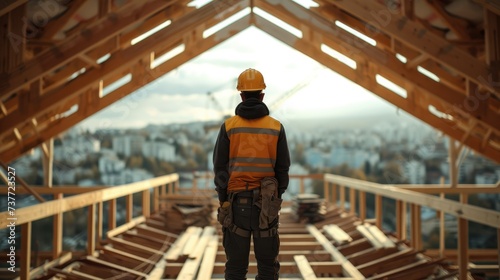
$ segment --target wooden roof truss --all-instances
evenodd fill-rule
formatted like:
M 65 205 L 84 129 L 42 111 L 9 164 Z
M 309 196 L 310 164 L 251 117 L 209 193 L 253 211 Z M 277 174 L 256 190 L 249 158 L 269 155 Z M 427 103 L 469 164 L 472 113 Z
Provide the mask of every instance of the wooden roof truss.
M 96 15 L 64 32 L 65 39 L 54 38 L 86 1 L 71 1 L 62 14 L 42 22 L 41 26 L 26 23 L 27 1 L 5 1 L 0 8 L 0 141 L 0 160 L 9 162 L 59 134 L 86 118 L 133 92 L 146 97 L 139 89 L 250 26 L 254 26 L 301 52 L 476 151 L 500 163 L 500 83 L 499 72 L 500 52 L 498 32 L 500 28 L 500 8 L 490 1 L 477 1 L 484 9 L 484 29 L 471 25 L 465 20 L 447 15 L 439 1 L 428 1 L 445 22 L 458 36 L 457 40 L 447 40 L 441 32 L 414 16 L 412 0 L 393 1 L 389 6 L 376 1 L 352 0 L 348 1 L 316 0 L 318 7 L 306 8 L 292 1 L 272 0 L 214 1 L 199 8 L 192 7 L 187 0 L 169 0 L 127 1 L 116 7 L 113 0 L 100 1 Z M 209 29 L 248 7 L 252 9 L 243 16 L 209 36 L 204 36 Z M 276 25 L 256 10 L 260 9 L 285 22 L 299 31 L 300 35 L 295 35 Z M 168 25 L 154 35 L 132 44 L 132 40 L 161 24 Z M 373 39 L 373 45 L 341 28 L 339 22 Z M 395 92 L 379 84 L 379 79 L 387 79 L 404 90 L 403 94 Z M 348 65 L 327 53 L 331 49 L 350 59 Z M 164 61 L 162 55 L 176 50 L 178 54 Z M 110 85 L 118 81 L 128 82 L 112 91 Z M 438 79 L 422 74 L 422 68 L 432 72 Z M 123 106 L 123 117 L 127 115 L 131 108 Z

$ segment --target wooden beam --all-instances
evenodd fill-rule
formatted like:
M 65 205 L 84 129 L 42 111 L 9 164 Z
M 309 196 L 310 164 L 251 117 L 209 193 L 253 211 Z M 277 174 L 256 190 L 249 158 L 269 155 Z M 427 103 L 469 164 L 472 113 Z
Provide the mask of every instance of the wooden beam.
M 32 222 L 21 223 L 21 260 L 20 264 L 21 280 L 26 280 L 30 279 L 31 263 L 31 250 L 32 228 Z
M 459 280 L 468 280 L 468 273 L 469 255 L 468 251 L 469 245 L 469 236 L 468 221 L 462 217 L 457 220 L 458 224 L 457 226 L 458 240 L 457 239 L 459 255 L 458 253 Z M 468 202 L 467 195 L 462 194 L 460 197 L 460 203 L 467 204 Z
M 77 56 L 88 51 L 97 46 L 101 43 L 127 29 L 139 22 L 164 9 L 170 5 L 173 1 L 154 0 L 145 2 L 138 8 L 135 2 L 130 2 L 129 9 L 124 9 L 119 13 L 111 15 L 95 21 L 93 25 L 80 36 L 69 37 L 56 47 L 57 51 L 51 50 L 42 53 L 26 63 L 22 69 L 17 69 L 7 76 L 6 83 L 0 84 L 0 97 L 3 98 L 21 89 L 24 85 L 42 77 L 44 74 L 49 73 L 69 62 Z
M 218 235 L 214 235 L 209 238 L 208 244 L 204 252 L 202 261 L 197 278 L 197 280 L 208 280 L 212 279 L 212 274 L 214 267 L 215 259 L 217 254 L 218 242 Z
M 0 1 L 0 17 L 13 10 L 22 5 L 23 5 L 29 1 L 27 0 L 2 0 L 4 1 Z
M 43 264 L 41 266 L 31 269 L 30 274 L 30 278 L 28 279 L 33 279 L 38 276 L 41 276 L 46 273 L 51 269 L 54 267 L 64 264 L 71 260 L 72 256 L 73 257 L 71 252 L 68 252 L 63 255 Z M 13 279 L 15 280 L 19 280 L 22 278 L 18 277 Z
M 110 199 L 108 203 L 109 207 L 108 212 L 108 232 L 116 228 L 116 214 L 117 206 L 116 199 Z
M 495 14 L 500 15 L 500 6 L 497 2 L 490 0 L 473 0 L 473 1 L 482 5 L 485 9 L 495 13 Z
M 43 27 L 42 38 L 52 40 L 55 35 L 65 27 L 67 23 L 71 20 L 81 7 L 87 1 L 73 1 L 68 4 L 69 8 L 66 9 L 63 14 L 55 19 L 51 20 Z
M 328 241 L 328 239 L 313 225 L 307 225 L 306 227 L 310 234 L 314 236 L 318 242 L 322 245 L 325 250 L 329 252 L 334 260 L 339 262 L 342 266 L 343 271 L 345 276 L 352 277 L 356 279 L 365 279 L 364 275 L 360 273 L 344 255 Z
M 55 259 L 59 258 L 61 255 L 63 247 L 63 213 L 59 213 L 54 215 L 53 226 L 53 232 L 52 253 L 52 258 Z M 63 194 L 57 194 L 53 196 L 55 200 L 63 199 Z
M 341 244 L 345 243 L 350 242 L 354 239 L 350 236 L 336 224 L 330 224 L 323 226 L 323 228 L 324 232 L 328 234 L 337 244 Z
M 301 275 L 303 279 L 307 279 L 316 280 L 317 278 L 315 273 L 308 261 L 304 255 L 297 255 L 293 257 L 297 265 Z
M 87 209 L 88 213 L 87 212 L 88 217 L 87 230 L 87 254 L 90 255 L 94 255 L 96 247 L 96 220 L 95 216 L 96 212 L 96 204 L 94 203 L 89 205 Z
M 133 219 L 120 226 L 108 231 L 107 234 L 106 234 L 108 238 L 117 236 L 145 222 L 146 220 L 144 216 L 140 216 Z
M 468 23 L 467 20 L 456 17 L 451 16 L 444 8 L 445 4 L 444 2 L 433 0 L 425 0 L 441 18 L 445 24 L 447 28 L 453 32 L 462 40 L 471 40 L 470 35 L 467 31 L 467 27 Z
M 42 158 L 44 178 L 43 178 L 45 186 L 52 187 L 53 183 L 53 173 L 54 151 L 54 139 L 50 138 L 47 142 L 43 143 L 44 149 L 47 151 L 43 153 Z
M 35 190 L 28 186 L 28 184 L 21 178 L 15 174 L 15 171 L 13 175 L 14 176 L 16 180 L 16 184 L 18 183 L 31 194 L 40 202 L 45 202 L 45 201 Z M 8 172 L 10 172 L 9 167 L 2 161 L 0 161 L 0 165 Z
M 319 43 L 339 44 L 329 37 L 333 36 L 348 45 L 343 52 L 347 51 L 352 58 L 360 57 L 364 60 L 363 64 L 376 69 L 375 71 L 388 78 L 397 78 L 409 84 L 415 83 L 420 87 L 419 94 L 425 92 L 425 98 L 433 101 L 434 106 L 440 106 L 437 104 L 449 104 L 447 111 L 453 112 L 458 110 L 465 114 L 469 115 L 470 113 L 464 104 L 468 104 L 466 97 L 442 85 L 431 80 L 417 71 L 408 69 L 390 53 L 385 53 L 342 31 L 333 28 L 330 23 L 323 22 L 321 18 L 316 18 L 300 5 L 289 2 L 278 9 L 282 11 L 294 11 L 287 14 L 289 17 L 308 18 L 314 23 L 310 30 L 317 30 L 316 36 L 321 37 Z M 450 121 L 434 117 L 427 108 L 416 108 L 408 101 L 391 92 L 376 82 L 373 77 L 367 76 L 360 70 L 354 70 L 337 60 L 330 57 L 321 50 L 319 45 L 299 39 L 294 36 L 283 31 L 277 26 L 256 15 L 256 26 L 266 32 L 285 43 L 318 61 L 356 83 L 362 86 L 413 115 L 457 139 L 455 135 L 463 133 L 455 127 L 450 126 Z M 467 145 L 480 153 L 500 162 L 500 151 L 492 147 L 484 147 L 479 139 L 469 138 Z M 495 117 L 490 116 L 488 123 L 491 127 L 495 127 Z M 261 1 L 257 1 L 257 5 L 268 5 Z M 380 61 L 374 62 L 373 59 L 378 57 Z M 485 148 L 492 152 L 484 152 Z
M 484 16 L 485 14 L 485 46 L 486 62 L 492 70 L 492 77 L 486 77 L 492 80 L 490 82 L 498 84 L 500 83 L 500 19 L 500 14 L 496 12 L 496 14 L 491 11 L 485 9 Z M 500 8 L 500 4 L 498 7 Z
M 133 254 L 117 249 L 109 245 L 105 245 L 102 249 L 104 252 L 108 252 L 114 254 L 121 255 L 147 264 L 155 264 L 155 262 L 151 260 L 137 256 Z
M 124 185 L 116 187 L 112 187 L 101 190 L 94 191 L 69 197 L 59 200 L 48 201 L 41 204 L 24 207 L 16 210 L 16 214 L 18 218 L 17 223 L 20 224 L 30 221 L 34 221 L 60 213 L 64 213 L 68 211 L 81 208 L 102 201 L 106 201 L 141 191 L 162 185 L 163 183 L 178 180 L 178 174 L 172 174 L 138 182 Z M 0 228 L 4 228 L 8 225 L 7 220 L 9 216 L 8 212 L 0 212 L 0 218 L 4 218 L 2 222 L 0 219 Z
M 137 271 L 133 269 L 122 266 L 118 264 L 113 263 L 101 260 L 95 257 L 91 256 L 87 256 L 86 259 L 99 265 L 105 266 L 114 269 L 125 272 L 129 274 L 134 275 L 140 277 L 147 277 L 147 274 Z
M 454 216 L 466 219 L 466 220 L 473 221 L 496 228 L 498 228 L 500 224 L 500 212 L 486 209 L 479 207 L 468 205 L 447 199 L 442 199 L 431 195 L 423 194 L 407 190 L 401 189 L 391 185 L 384 185 L 351 178 L 347 178 L 331 174 L 326 174 L 324 179 L 332 183 L 349 185 L 349 186 L 358 190 L 367 192 L 402 201 L 432 208 L 436 210 L 443 211 Z
M 226 27 L 209 37 L 205 38 L 203 44 L 198 44 L 195 49 L 183 53 L 173 58 L 166 63 L 159 66 L 144 73 L 144 75 L 133 78 L 133 82 L 129 83 L 127 87 L 122 87 L 98 100 L 98 103 L 91 106 L 85 106 L 86 111 L 79 114 L 74 114 L 68 117 L 62 118 L 56 120 L 36 138 L 25 139 L 24 144 L 3 151 L 0 147 L 0 158 L 11 160 L 37 146 L 44 139 L 60 133 L 87 117 L 101 110 L 114 102 L 136 90 L 146 84 L 162 76 L 169 71 L 176 68 L 183 63 L 222 42 L 245 29 L 249 24 L 247 18 L 243 18 L 232 24 Z M 129 61 L 132 54 L 123 54 L 125 55 L 116 59 L 110 58 L 113 62 L 105 67 L 105 72 L 95 73 L 95 80 L 91 81 L 83 81 L 76 86 L 76 92 L 63 89 L 65 93 L 61 93 L 60 97 L 77 94 L 85 88 L 94 83 L 97 79 L 101 79 L 105 73 L 110 73 L 118 68 L 122 66 L 124 60 Z M 164 41 L 156 41 L 155 45 L 165 45 Z M 104 71 L 103 68 L 90 70 L 93 71 Z M 55 99 L 48 103 L 58 102 Z M 167 39 L 173 37 L 167 35 Z M 244 5 L 244 2 L 239 3 Z
M 400 15 L 390 14 L 386 7 L 375 1 L 362 1 L 358 0 L 346 1 L 340 1 L 328 0 L 328 2 L 346 11 L 370 24 L 378 29 L 382 29 L 399 40 L 422 53 L 425 53 L 434 59 L 491 90 L 491 91 L 500 92 L 500 86 L 483 81 L 491 75 L 491 70 L 486 64 L 481 62 L 471 55 L 451 45 L 447 40 L 429 32 L 419 24 L 408 19 Z M 373 11 L 380 11 L 374 14 Z

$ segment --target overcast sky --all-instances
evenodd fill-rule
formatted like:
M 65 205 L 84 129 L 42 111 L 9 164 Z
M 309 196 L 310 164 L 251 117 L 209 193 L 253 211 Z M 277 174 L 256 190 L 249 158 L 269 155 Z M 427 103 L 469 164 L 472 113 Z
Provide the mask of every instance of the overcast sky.
M 262 72 L 267 85 L 264 102 L 273 109 L 275 102 L 299 84 L 307 84 L 271 111 L 271 115 L 284 122 L 315 117 L 331 118 L 346 117 L 362 114 L 396 114 L 396 107 L 353 83 L 301 53 L 293 49 L 254 27 L 251 27 L 195 58 L 153 82 L 80 123 L 80 127 L 88 128 L 92 130 L 103 128 L 137 128 L 152 124 L 181 123 L 204 120 L 217 120 L 227 113 L 233 114 L 234 108 L 240 100 L 235 88 L 237 76 L 247 68 L 254 68 Z M 223 113 L 209 97 L 207 92 L 211 92 L 224 111 Z

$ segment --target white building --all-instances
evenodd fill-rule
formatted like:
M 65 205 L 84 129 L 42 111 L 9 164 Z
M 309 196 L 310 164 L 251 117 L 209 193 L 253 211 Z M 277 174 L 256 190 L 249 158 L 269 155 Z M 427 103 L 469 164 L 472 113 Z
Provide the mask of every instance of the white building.
M 62 140 L 62 145 L 58 145 L 54 147 L 54 160 L 59 161 L 64 161 L 75 165 L 86 159 L 88 154 L 95 153 L 100 151 L 100 142 L 96 139 L 79 136 L 81 137 L 70 138 Z
M 142 153 L 144 157 L 153 157 L 158 159 L 164 161 L 170 162 L 175 161 L 175 147 L 172 145 L 164 142 L 154 141 L 146 141 L 142 147 Z
M 135 135 L 126 135 L 122 136 L 117 136 L 113 138 L 112 145 L 113 145 L 112 149 L 118 154 L 123 155 L 128 157 L 134 155 L 138 155 L 142 154 L 142 149 L 145 139 L 143 136 Z
M 345 164 L 352 168 L 360 168 L 364 166 L 365 162 L 371 160 L 370 154 L 366 151 L 357 149 L 335 148 L 330 152 L 329 157 L 327 163 L 330 166 L 336 166 L 340 165 Z
M 406 162 L 403 167 L 405 176 L 408 180 L 410 184 L 424 184 L 425 182 L 425 175 L 426 175 L 424 163 L 419 161 L 413 160 Z
M 323 168 L 325 160 L 324 159 L 324 153 L 317 149 L 313 148 L 311 149 L 307 149 L 305 152 L 305 160 L 307 164 L 308 165 L 314 168 Z
M 125 168 L 125 162 L 112 155 L 104 155 L 99 158 L 99 159 L 98 163 L 99 171 L 101 175 L 120 172 Z

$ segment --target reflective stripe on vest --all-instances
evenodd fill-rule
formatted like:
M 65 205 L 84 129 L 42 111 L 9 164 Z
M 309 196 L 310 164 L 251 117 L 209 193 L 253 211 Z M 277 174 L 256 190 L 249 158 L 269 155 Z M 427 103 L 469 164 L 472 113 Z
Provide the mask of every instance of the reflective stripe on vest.
M 229 166 L 230 176 L 228 184 L 228 192 L 254 189 L 260 187 L 260 180 L 265 177 L 270 176 L 274 176 L 274 169 L 276 158 L 278 137 L 280 133 L 281 126 L 280 122 L 269 116 L 266 116 L 258 119 L 248 120 L 239 116 L 235 116 L 225 121 L 226 132 L 230 140 L 229 161 Z

